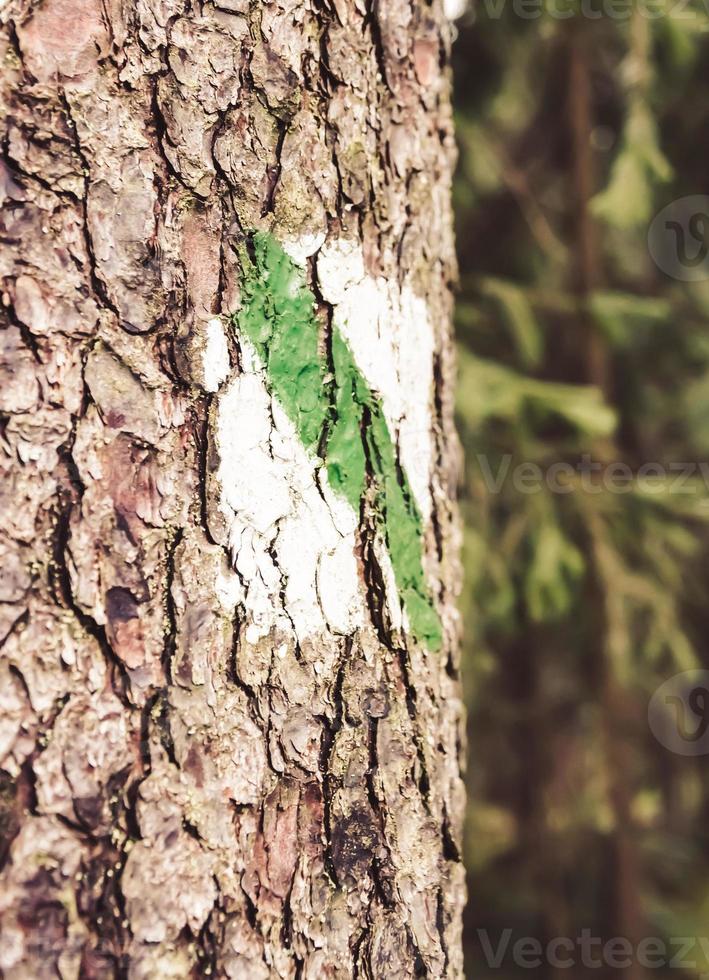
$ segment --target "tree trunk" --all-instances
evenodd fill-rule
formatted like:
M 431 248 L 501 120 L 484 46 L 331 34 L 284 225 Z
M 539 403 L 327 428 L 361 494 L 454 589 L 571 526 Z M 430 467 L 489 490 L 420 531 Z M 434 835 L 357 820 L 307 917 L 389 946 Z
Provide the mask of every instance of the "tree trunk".
M 450 287 L 454 270 L 449 194 L 452 148 L 447 62 L 450 34 L 439 0 L 293 0 L 181 4 L 171 0 L 46 0 L 5 5 L 3 20 L 2 295 L 2 562 L 0 574 L 2 833 L 0 968 L 6 980 L 52 977 L 460 977 L 461 714 L 456 647 L 457 529 L 452 499 L 457 459 L 451 401 Z

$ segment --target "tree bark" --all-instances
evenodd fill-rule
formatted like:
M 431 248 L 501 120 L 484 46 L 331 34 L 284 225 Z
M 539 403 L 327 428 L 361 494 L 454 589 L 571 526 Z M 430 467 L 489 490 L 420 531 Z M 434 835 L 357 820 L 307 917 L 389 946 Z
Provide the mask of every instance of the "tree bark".
M 0 397 L 3 531 L 0 536 L 1 776 L 0 968 L 6 980 L 52 977 L 456 977 L 462 974 L 460 919 L 464 887 L 458 848 L 463 804 L 455 594 L 459 579 L 454 491 L 458 452 L 452 422 L 451 282 L 455 274 L 449 194 L 453 150 L 447 62 L 451 34 L 439 0 L 335 0 L 197 3 L 168 0 L 45 0 L 5 5 L 2 18 L 3 154 L 0 161 L 2 314 Z

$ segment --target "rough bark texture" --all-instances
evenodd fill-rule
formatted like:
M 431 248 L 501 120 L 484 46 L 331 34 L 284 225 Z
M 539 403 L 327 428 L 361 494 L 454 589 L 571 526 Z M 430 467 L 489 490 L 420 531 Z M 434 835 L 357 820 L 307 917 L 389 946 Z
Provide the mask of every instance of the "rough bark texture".
M 452 146 L 447 67 L 449 32 L 440 4 L 414 0 L 223 0 L 217 5 L 161 0 L 40 0 L 4 6 L 0 41 L 4 112 L 0 188 L 2 534 L 0 538 L 0 827 L 0 966 L 4 977 L 440 977 L 461 975 L 460 917 L 464 886 L 458 847 L 462 810 L 456 641 L 457 533 L 452 500 L 456 461 L 451 402 L 450 285 L 454 272 L 449 195 Z M 236 319 L 255 231 L 287 250 L 315 304 L 332 406 L 327 431 L 315 453 L 302 444 L 304 432 Z M 381 403 L 381 424 L 397 446 L 405 506 L 421 520 L 422 564 L 443 643 L 418 642 L 381 509 L 379 443 L 368 437 L 373 404 L 365 391 L 357 418 L 367 452 L 361 505 L 354 519 L 328 481 L 327 457 L 351 395 L 340 390 L 332 346 L 341 334 Z

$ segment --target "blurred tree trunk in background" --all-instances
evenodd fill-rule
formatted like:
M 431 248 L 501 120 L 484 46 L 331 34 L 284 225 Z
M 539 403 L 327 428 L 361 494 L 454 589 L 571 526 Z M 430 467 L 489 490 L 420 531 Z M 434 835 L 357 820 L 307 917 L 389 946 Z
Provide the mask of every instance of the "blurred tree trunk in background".
M 2 640 L 2 852 L 0 966 L 5 978 L 80 977 L 456 977 L 461 975 L 461 723 L 456 646 L 457 532 L 452 497 L 458 463 L 451 408 L 450 284 L 455 275 L 449 198 L 452 144 L 448 70 L 450 31 L 439 3 L 361 2 L 176 4 L 171 0 L 49 0 L 6 5 L 3 16 L 2 311 L 3 520 L 0 625 Z
M 588 540 L 589 583 L 585 602 L 596 625 L 593 655 L 603 729 L 599 749 L 604 754 L 608 797 L 613 817 L 613 848 L 614 874 L 612 883 L 613 921 L 619 935 L 631 942 L 634 948 L 643 938 L 639 866 L 632 815 L 632 775 L 624 724 L 628 703 L 614 670 L 608 637 L 609 625 L 606 610 L 608 583 L 604 582 L 600 562 L 595 560 L 593 534 Z M 575 221 L 576 269 L 575 290 L 580 300 L 579 326 L 585 340 L 587 381 L 603 393 L 608 402 L 612 404 L 610 359 L 605 337 L 589 311 L 589 302 L 595 290 L 601 289 L 601 259 L 599 230 L 592 212 L 592 199 L 598 189 L 593 150 L 593 116 L 590 39 L 582 19 L 572 21 L 569 35 L 569 96 L 568 113 L 571 142 L 572 189 Z M 624 971 L 628 980 L 642 980 L 642 967 L 633 959 Z M 600 439 L 593 449 L 595 459 L 603 459 L 608 449 Z

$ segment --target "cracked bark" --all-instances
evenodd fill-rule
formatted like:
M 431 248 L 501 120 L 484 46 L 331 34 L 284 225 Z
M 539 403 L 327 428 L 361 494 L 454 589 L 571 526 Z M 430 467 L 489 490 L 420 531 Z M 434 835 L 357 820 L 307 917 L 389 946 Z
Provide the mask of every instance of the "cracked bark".
M 3 523 L 0 535 L 0 968 L 4 977 L 448 977 L 461 976 L 461 722 L 454 599 L 459 580 L 454 489 L 457 463 L 451 396 L 450 288 L 454 273 L 449 190 L 453 150 L 447 64 L 450 33 L 440 3 L 420 0 L 179 3 L 174 0 L 17 0 L 0 13 L 2 60 L 0 398 Z M 314 580 L 295 557 L 302 500 L 312 490 L 338 544 L 341 517 L 312 462 L 283 461 L 284 423 L 268 404 L 262 418 L 270 482 L 303 478 L 265 531 L 255 517 L 229 510 L 228 462 L 242 423 L 227 416 L 243 382 L 262 392 L 233 330 L 225 330 L 226 370 L 214 380 L 208 324 L 239 309 L 238 248 L 253 230 L 267 231 L 300 255 L 322 319 L 324 352 L 338 308 L 367 321 L 367 295 L 377 302 L 374 367 L 391 360 L 392 434 L 416 470 L 425 513 L 425 566 L 445 635 L 436 653 L 414 641 L 402 623 L 368 491 L 342 568 L 355 567 L 365 618 L 340 605 L 328 571 L 339 567 L 324 544 Z M 365 269 L 362 283 L 343 287 L 333 242 L 355 247 Z M 428 337 L 432 362 L 417 361 L 421 390 L 412 392 L 406 358 Z M 246 465 L 230 477 L 249 491 Z

